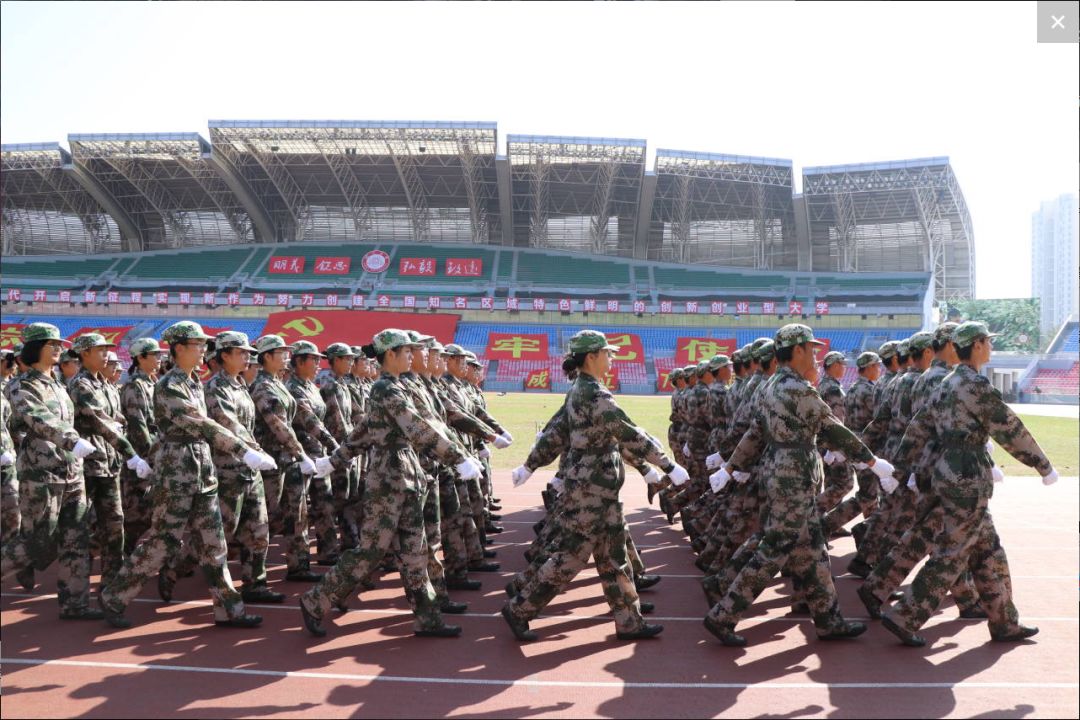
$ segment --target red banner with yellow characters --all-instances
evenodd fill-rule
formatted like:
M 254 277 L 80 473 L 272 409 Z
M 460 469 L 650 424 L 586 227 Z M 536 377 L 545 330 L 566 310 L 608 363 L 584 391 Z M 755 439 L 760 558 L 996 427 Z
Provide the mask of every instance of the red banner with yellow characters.
M 608 344 L 619 348 L 619 350 L 614 352 L 612 358 L 612 362 L 624 362 L 643 363 L 645 358 L 643 344 L 639 336 L 635 334 L 625 333 L 606 333 Z
M 619 387 L 618 374 L 618 369 L 612 365 L 607 374 L 602 379 L 607 389 L 613 392 L 617 391 Z
M 823 366 L 824 357 L 830 350 L 830 340 L 827 338 L 815 338 L 825 344 L 818 346 L 813 346 L 815 350 L 815 356 L 820 367 Z
M 387 328 L 397 328 L 416 331 L 422 334 L 434 336 L 443 345 L 453 343 L 459 316 L 452 314 L 427 313 L 422 314 L 351 310 L 327 311 L 302 310 L 272 313 L 268 318 L 263 333 L 280 335 L 289 344 L 304 340 L 315 343 L 321 350 L 333 343 L 342 342 L 352 345 L 362 345 L 370 343 L 375 334 Z
M 22 342 L 21 337 L 21 333 L 26 324 L 10 323 L 3 323 L 0 327 L 0 349 L 13 349 L 18 344 Z
M 489 336 L 485 356 L 490 360 L 544 360 L 548 358 L 548 334 L 492 333 Z
M 550 390 L 551 386 L 551 372 L 550 368 L 544 368 L 533 370 L 528 373 L 524 381 L 524 390 Z
M 714 355 L 721 354 L 729 355 L 735 351 L 738 347 L 734 338 L 717 339 L 713 338 L 678 338 L 675 357 L 677 365 L 683 366 L 711 359 Z
M 657 369 L 657 391 L 663 393 L 671 393 L 675 389 L 670 380 L 670 373 L 675 369 L 673 368 L 666 370 Z

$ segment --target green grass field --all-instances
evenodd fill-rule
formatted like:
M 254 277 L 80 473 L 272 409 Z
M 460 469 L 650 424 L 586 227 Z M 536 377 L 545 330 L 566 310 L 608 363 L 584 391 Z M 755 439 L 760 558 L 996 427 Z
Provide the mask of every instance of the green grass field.
M 523 462 L 537 430 L 556 412 L 563 399 L 559 394 L 510 393 L 501 396 L 496 393 L 487 393 L 489 411 L 515 438 L 515 444 L 503 451 L 493 451 L 492 462 L 495 469 L 510 470 Z M 1080 464 L 1080 451 L 1077 444 L 1080 439 L 1080 423 L 1076 419 L 1021 415 L 1023 420 L 1061 475 L 1077 475 Z M 635 422 L 666 444 L 670 401 L 667 396 L 617 396 L 617 402 Z M 1036 472 L 1017 462 L 998 446 L 994 454 L 995 462 L 1002 465 L 1006 475 L 1023 476 L 1037 476 Z

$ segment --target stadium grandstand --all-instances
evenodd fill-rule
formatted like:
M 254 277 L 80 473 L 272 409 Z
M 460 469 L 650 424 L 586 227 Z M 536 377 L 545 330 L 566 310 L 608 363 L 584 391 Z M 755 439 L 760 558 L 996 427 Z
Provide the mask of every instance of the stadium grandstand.
M 752 339 L 794 319 L 806 319 L 833 347 L 850 355 L 929 325 L 935 304 L 975 294 L 972 223 L 948 157 L 804 168 L 798 194 L 792 160 L 669 149 L 656 149 L 650 164 L 646 140 L 509 134 L 501 145 L 495 122 L 211 120 L 208 140 L 198 133 L 69 134 L 66 149 L 56 142 L 2 146 L 4 343 L 11 342 L 16 325 L 47 316 L 73 331 L 90 326 L 125 328 L 130 337 L 157 334 L 168 320 L 183 316 L 259 336 L 274 313 L 356 310 L 454 316 L 454 339 L 485 359 L 491 389 L 562 389 L 558 358 L 572 333 L 593 326 L 620 338 L 628 349 L 615 360 L 615 385 L 625 392 L 656 392 L 674 365 Z

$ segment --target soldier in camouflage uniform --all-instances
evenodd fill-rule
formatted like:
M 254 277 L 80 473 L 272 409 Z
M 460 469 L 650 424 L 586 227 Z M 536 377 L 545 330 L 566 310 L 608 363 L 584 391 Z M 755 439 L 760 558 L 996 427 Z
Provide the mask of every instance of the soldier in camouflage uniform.
M 628 418 L 599 379 L 609 371 L 612 350 L 602 333 L 585 329 L 571 338 L 564 369 L 578 368 L 579 373 L 565 401 L 565 423 L 570 445 L 564 475 L 566 505 L 560 523 L 561 544 L 517 595 L 503 607 L 502 613 L 517 639 L 533 640 L 537 637 L 527 626 L 559 592 L 565 589 L 593 556 L 621 640 L 654 637 L 662 631 L 662 626 L 646 624 L 641 616 L 639 602 L 626 555 L 626 525 L 618 495 L 625 477 L 620 452 L 627 452 L 639 459 L 659 466 L 679 484 L 687 482 L 687 472 L 672 461 L 651 438 Z M 521 484 L 536 468 L 554 459 L 545 449 L 541 438 L 524 464 L 513 472 L 514 484 Z
M 286 551 L 287 581 L 315 582 L 320 576 L 310 570 L 309 552 L 306 537 L 306 516 L 302 522 L 298 515 L 301 502 L 306 507 L 304 475 L 314 474 L 315 467 L 296 435 L 293 422 L 297 412 L 297 401 L 278 376 L 290 359 L 291 349 L 279 335 L 266 335 L 258 339 L 254 346 L 258 352 L 258 361 L 262 369 L 249 389 L 256 409 L 254 434 L 257 441 L 273 458 L 278 469 L 263 472 L 265 495 L 272 534 L 283 534 L 287 539 Z
M 859 355 L 856 362 L 859 377 L 849 390 L 845 398 L 845 425 L 860 438 L 862 431 L 873 417 L 877 381 L 882 370 L 881 358 L 877 353 L 868 351 Z M 880 490 L 877 478 L 869 468 L 856 473 L 858 488 L 855 495 L 844 500 L 826 514 L 823 521 L 823 527 L 826 537 L 832 537 L 842 533 L 846 534 L 845 525 L 861 513 L 868 518 L 876 507 Z M 836 462 L 847 463 L 846 459 Z
M 351 401 L 351 424 L 354 428 L 361 423 L 367 412 L 368 398 L 377 373 L 373 366 L 373 361 L 366 356 L 364 347 L 353 345 L 352 350 L 356 356 L 351 373 L 345 378 Z M 366 466 L 366 456 L 362 455 L 354 459 L 350 476 L 349 498 L 341 512 L 342 540 L 343 549 L 355 548 L 359 541 L 360 514 L 362 509 L 363 478 Z
M 71 382 L 79 372 L 81 368 L 79 354 L 76 350 L 72 348 L 64 352 L 58 366 L 60 374 L 59 380 L 66 385 L 69 386 Z
M 821 639 L 849 638 L 863 633 L 865 624 L 846 621 L 841 617 L 815 502 L 815 492 L 823 477 L 821 458 L 816 449 L 817 435 L 824 435 L 829 445 L 854 459 L 871 465 L 879 475 L 891 476 L 892 466 L 875 457 L 832 413 L 808 380 L 818 377 L 813 347 L 817 342 L 808 326 L 790 323 L 776 333 L 777 360 L 783 364 L 766 387 L 753 422 L 720 475 L 747 468 L 764 450 L 770 471 L 765 479 L 769 507 L 768 522 L 755 554 L 705 620 L 706 629 L 726 645 L 745 646 L 745 638 L 734 633 L 734 626 L 776 573 L 786 566 L 803 591 Z
M 16 451 L 9 429 L 9 421 L 11 417 L 11 406 L 8 401 L 6 392 L 0 392 L 0 543 L 6 543 L 18 534 L 21 524 L 18 481 L 16 469 Z M 11 349 L 4 349 L 0 354 L 0 362 L 14 366 Z M 6 390 L 7 377 L 6 370 L 0 378 L 0 391 Z
M 915 468 L 927 443 L 934 443 L 940 450 L 932 471 L 932 484 L 939 498 L 944 520 L 931 556 L 896 606 L 886 611 L 883 625 L 907 645 L 922 646 L 926 640 L 915 634 L 935 610 L 965 569 L 971 570 L 993 641 L 1017 641 L 1033 636 L 1039 629 L 1021 625 L 1012 598 L 1009 565 L 987 506 L 993 491 L 993 464 L 986 446 L 989 436 L 1020 462 L 1039 471 L 1046 485 L 1056 482 L 1058 475 L 1036 441 L 986 377 L 978 371 L 990 360 L 993 336 L 984 323 L 968 321 L 957 326 L 952 337 L 960 363 L 940 383 L 928 403 L 910 423 L 897 452 L 899 474 L 904 478 Z
M 141 338 L 133 342 L 129 349 L 133 362 L 128 374 L 128 380 L 121 389 L 120 396 L 121 411 L 125 419 L 127 436 L 136 454 L 142 457 L 149 457 L 158 432 L 153 415 L 153 393 L 159 370 L 161 349 L 155 339 Z M 122 502 L 124 521 L 125 553 L 130 554 L 139 538 L 150 527 L 151 509 L 151 496 L 149 479 L 142 479 L 125 465 L 121 470 Z
M 345 441 L 353 428 L 353 394 L 349 387 L 353 379 L 352 370 L 358 356 L 347 343 L 334 343 L 327 347 L 325 354 L 330 365 L 329 372 L 323 375 L 318 387 L 326 406 L 324 425 L 339 444 Z M 344 511 L 355 493 L 358 483 L 356 462 L 349 467 L 331 474 L 330 478 L 333 494 L 335 519 L 338 529 L 338 536 L 343 539 L 357 531 L 344 519 Z M 332 554 L 340 553 L 341 544 L 341 540 L 332 549 Z M 348 546 L 353 547 L 357 544 L 355 536 Z
M 93 444 L 97 450 L 85 458 L 83 464 L 86 492 L 95 512 L 96 532 L 101 550 L 102 574 L 101 583 L 106 585 L 112 582 L 123 563 L 125 547 L 120 470 L 125 463 L 143 479 L 150 477 L 150 466 L 137 454 L 126 435 L 119 396 L 104 375 L 108 349 L 115 346 L 98 333 L 88 333 L 75 338 L 72 349 L 79 354 L 82 368 L 67 386 L 76 412 L 74 426 L 79 435 Z
M 880 619 L 881 598 L 892 598 L 902 582 L 920 561 L 930 553 L 935 539 L 943 527 L 943 513 L 941 504 L 930 481 L 933 466 L 941 449 L 934 444 L 924 446 L 914 474 L 918 481 L 912 491 L 918 490 L 918 504 L 914 515 L 902 530 L 903 534 L 884 558 L 878 562 L 858 592 L 872 618 Z M 919 378 L 913 390 L 912 413 L 917 414 L 928 404 L 934 391 L 958 362 L 952 339 L 957 323 L 944 323 L 935 330 L 933 341 L 935 357 L 930 366 Z M 987 618 L 980 605 L 970 572 L 964 571 L 951 591 L 963 619 Z
M 479 463 L 465 455 L 434 425 L 422 417 L 399 379 L 412 363 L 412 341 L 404 331 L 389 328 L 374 336 L 373 348 L 381 363 L 382 375 L 372 388 L 368 415 L 334 454 L 318 461 L 318 473 L 345 468 L 358 453 L 366 451 L 370 461 L 359 547 L 343 551 L 338 562 L 313 588 L 301 596 L 300 607 L 305 627 L 316 636 L 326 635 L 321 621 L 331 606 L 338 606 L 351 596 L 357 584 L 375 571 L 396 538 L 401 565 L 401 577 L 414 614 L 414 634 L 441 637 L 460 635 L 460 626 L 445 625 L 427 572 L 429 563 L 421 497 L 426 479 L 417 452 L 432 453 L 466 477 L 479 476 Z
M 732 373 L 732 363 L 729 357 L 720 353 L 709 360 L 709 367 L 715 378 L 709 389 L 709 404 L 707 415 L 711 427 L 708 438 L 707 447 L 708 454 L 705 460 L 705 471 L 707 475 L 722 464 L 723 459 L 720 454 L 719 449 L 733 416 L 733 405 L 729 385 Z M 725 501 L 721 497 L 711 492 L 705 491 L 698 502 L 702 504 L 700 516 L 706 519 L 706 524 L 697 526 L 698 536 L 692 540 L 691 546 L 694 551 L 699 553 L 706 547 L 708 540 L 720 532 L 719 524 L 724 516 L 720 511 Z
M 819 512 L 826 513 L 837 506 L 854 486 L 854 477 L 851 465 L 845 461 L 833 460 L 832 454 L 826 450 L 824 466 L 825 474 L 824 487 L 817 500 Z M 831 351 L 823 359 L 824 371 L 818 385 L 818 393 L 829 406 L 833 414 L 842 422 L 846 422 L 845 394 L 840 382 L 846 367 L 846 358 L 840 351 Z
M 295 521 L 292 547 L 299 567 L 310 567 L 308 533 L 309 516 L 318 540 L 318 565 L 335 565 L 340 549 L 336 529 L 333 491 L 329 477 L 302 476 L 306 481 L 306 490 L 286 482 L 287 512 Z M 312 342 L 299 341 L 293 345 L 291 359 L 292 377 L 284 384 L 296 400 L 296 412 L 293 418 L 293 429 L 309 457 L 323 457 L 337 449 L 338 443 L 323 423 L 326 413 L 326 405 L 314 380 L 320 360 L 326 358 Z
M 162 340 L 169 345 L 174 367 L 156 383 L 154 394 L 154 415 L 160 434 L 154 449 L 153 464 L 156 469 L 154 487 L 154 508 L 151 528 L 124 563 L 114 581 L 101 587 L 100 601 L 107 621 L 114 627 L 128 627 L 132 624 L 123 614 L 126 607 L 138 594 L 148 578 L 158 573 L 168 558 L 178 557 L 184 532 L 190 529 L 191 539 L 210 587 L 216 625 L 251 627 L 261 624 L 261 616 L 246 614 L 241 596 L 233 586 L 227 564 L 227 548 L 218 496 L 218 482 L 211 456 L 211 445 L 221 453 L 243 458 L 248 467 L 255 469 L 268 466 L 270 458 L 207 416 L 203 387 L 195 374 L 208 338 L 197 323 L 183 320 L 164 330 Z
M 472 403 L 468 410 L 480 420 L 493 429 L 501 439 L 495 446 L 499 448 L 508 446 L 514 439 L 487 411 L 486 400 L 483 393 L 483 366 L 474 353 L 467 351 L 468 378 L 469 383 L 466 387 L 468 397 L 472 398 Z M 495 502 L 493 496 L 492 473 L 489 461 L 486 457 L 480 459 L 483 466 L 481 485 L 482 494 L 480 506 L 484 517 L 484 536 L 503 532 L 504 528 L 493 523 L 490 506 Z M 471 449 L 479 452 L 482 442 L 473 439 Z
M 54 561 L 58 561 L 57 594 L 61 619 L 101 619 L 102 613 L 89 607 L 89 534 L 85 518 L 87 507 L 81 460 L 95 450 L 94 445 L 79 436 L 74 427 L 75 410 L 63 384 L 53 378 L 52 370 L 68 342 L 62 339 L 56 326 L 45 323 L 34 323 L 23 328 L 21 335 L 24 344 L 20 351 L 27 370 L 11 393 L 12 408 L 25 434 L 20 443 L 16 463 L 21 490 L 21 532 L 2 545 L 2 578 L 29 567 L 42 572 Z

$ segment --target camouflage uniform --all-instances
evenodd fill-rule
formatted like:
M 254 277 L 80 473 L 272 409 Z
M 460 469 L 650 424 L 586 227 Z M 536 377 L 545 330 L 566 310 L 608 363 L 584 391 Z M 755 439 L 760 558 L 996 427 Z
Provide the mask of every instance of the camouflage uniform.
M 858 487 L 855 495 L 843 501 L 827 512 L 823 521 L 823 527 L 826 537 L 830 537 L 860 513 L 868 518 L 877 506 L 880 486 L 876 476 L 868 469 L 855 471 Z M 858 379 L 849 389 L 844 402 L 844 421 L 847 427 L 860 437 L 863 430 L 872 419 L 875 408 L 874 401 L 877 391 L 877 385 L 861 374 Z M 858 357 L 857 367 L 864 368 L 880 362 L 881 358 L 877 353 L 865 352 Z
M 26 432 L 20 444 L 16 467 L 21 488 L 20 506 L 22 523 L 20 533 L 2 545 L 2 577 L 29 567 L 42 572 L 54 561 L 58 562 L 57 595 L 62 615 L 78 616 L 89 611 L 89 533 L 85 518 L 87 507 L 81 461 L 71 451 L 80 439 L 74 428 L 75 409 L 63 385 L 51 376 L 33 368 L 23 374 L 11 395 L 13 412 Z M 42 323 L 35 323 L 23 329 L 23 341 L 60 338 L 58 328 Z
M 993 637 L 1008 636 L 1019 629 L 1018 614 L 1012 600 L 1009 566 L 987 505 L 993 492 L 992 461 L 985 446 L 989 436 L 1019 461 L 1047 476 L 1053 468 L 1036 441 L 987 378 L 968 365 L 960 364 L 941 382 L 927 406 L 910 423 L 897 452 L 897 475 L 905 478 L 914 467 L 925 444 L 934 442 L 941 449 L 933 468 L 933 485 L 940 500 L 943 516 L 942 528 L 930 557 L 888 617 L 899 627 L 912 633 L 924 624 L 965 569 L 970 569 Z M 956 347 L 963 347 L 989 334 L 981 323 L 963 323 L 954 333 Z
M 457 517 L 452 520 L 453 533 L 460 534 L 465 545 L 469 563 L 474 564 L 483 561 L 483 548 L 486 535 L 487 518 L 486 505 L 481 479 L 465 481 L 458 479 L 455 484 L 460 501 L 461 509 Z M 455 402 L 456 407 L 473 415 L 498 434 L 502 431 L 481 418 L 487 411 L 476 414 L 478 410 L 483 411 L 477 404 L 475 395 L 466 381 L 447 375 L 445 379 L 448 394 Z M 450 575 L 457 575 L 459 569 L 455 559 Z M 460 547 L 451 547 L 451 553 L 460 553 Z M 466 439 L 466 449 L 472 451 L 471 443 Z M 448 346 L 452 353 L 455 346 Z
M 550 556 L 504 610 L 519 622 L 534 619 L 553 598 L 565 589 L 593 557 L 619 633 L 637 633 L 645 627 L 636 590 L 626 554 L 626 525 L 618 495 L 625 477 L 621 454 L 624 450 L 643 462 L 650 462 L 667 471 L 674 468 L 674 464 L 648 435 L 634 424 L 618 406 L 610 392 L 596 379 L 582 372 L 576 379 L 565 401 L 565 431 L 570 443 L 564 477 L 566 499 L 561 521 L 561 545 Z M 541 466 L 550 455 L 541 438 L 523 465 L 528 469 Z M 586 350 L 600 350 L 606 347 L 606 338 L 597 333 L 599 347 L 586 346 Z M 587 336 L 578 343 L 593 343 L 591 336 Z M 570 352 L 580 352 L 575 344 L 572 339 Z
M 123 563 L 125 547 L 120 471 L 126 461 L 137 454 L 125 434 L 124 421 L 119 396 L 109 381 L 82 368 L 71 380 L 68 389 L 76 411 L 75 428 L 80 435 L 95 446 L 96 452 L 86 457 L 83 462 L 86 491 L 95 513 L 95 529 L 101 551 L 102 572 L 101 583 L 106 585 L 112 582 Z M 103 336 L 91 333 L 76 339 L 73 348 L 80 352 L 91 348 L 104 346 L 113 347 Z
M 873 455 L 832 413 L 813 387 L 789 366 L 779 368 L 765 390 L 757 414 L 729 462 L 734 469 L 746 468 L 764 450 L 769 456 L 770 474 L 765 478 L 769 509 L 768 521 L 761 541 L 753 557 L 741 571 L 722 599 L 709 611 L 709 622 L 731 629 L 775 575 L 785 565 L 803 591 L 819 634 L 844 633 L 847 626 L 840 614 L 823 535 L 815 505 L 815 492 L 823 477 L 821 458 L 816 449 L 816 435 L 823 434 L 830 445 L 856 461 L 873 462 Z M 811 329 L 800 325 L 788 325 L 777 332 L 777 346 L 786 347 L 814 341 Z
M 298 517 L 301 503 L 306 510 L 305 481 L 300 469 L 300 460 L 306 454 L 294 431 L 293 421 L 297 411 L 297 401 L 282 382 L 264 370 L 260 370 L 250 388 L 250 393 L 256 409 L 254 435 L 259 445 L 272 455 L 278 467 L 278 471 L 266 471 L 262 473 L 267 508 L 272 534 L 283 534 L 287 538 L 286 549 L 287 572 L 308 572 L 310 564 L 308 544 L 306 538 L 306 512 L 303 517 Z M 286 347 L 281 337 L 271 335 L 260 338 L 254 346 L 262 353 Z
M 141 457 L 149 457 L 158 432 L 153 416 L 153 401 L 154 383 L 148 375 L 141 370 L 136 369 L 121 390 L 121 408 L 126 420 L 127 436 L 137 454 Z M 121 474 L 123 496 L 122 500 L 125 528 L 126 551 L 130 553 L 138 539 L 150 527 L 151 505 L 151 494 L 149 480 L 139 479 L 136 473 L 125 466 Z
M 844 461 L 824 466 L 825 485 L 817 500 L 819 512 L 825 513 L 837 506 L 854 486 L 853 470 L 850 463 Z M 829 406 L 833 414 L 842 422 L 846 422 L 845 394 L 840 381 L 825 373 L 818 384 L 818 393 Z M 823 363 L 826 370 L 834 363 L 845 361 L 843 354 L 835 351 L 827 354 Z
M 335 566 L 310 590 L 300 597 L 304 609 L 318 620 L 332 606 L 345 602 L 352 594 L 357 584 L 367 578 L 378 566 L 396 538 L 401 562 L 401 578 L 414 612 L 414 630 L 431 630 L 444 625 L 435 592 L 428 576 L 429 560 L 421 500 L 426 478 L 417 453 L 432 453 L 445 463 L 457 466 L 465 460 L 458 448 L 433 424 L 421 416 L 399 378 L 384 372 L 372 388 L 369 408 L 364 424 L 355 428 L 346 442 L 329 458 L 334 468 L 343 469 L 361 452 L 368 451 L 370 465 L 364 497 L 364 508 L 359 547 L 343 551 Z M 380 352 L 410 344 L 408 337 L 401 331 L 387 330 L 375 337 L 375 349 Z
M 19 493 L 18 480 L 15 463 L 15 447 L 8 427 L 11 416 L 11 406 L 8 401 L 6 392 L 2 392 L 0 396 L 0 451 L 11 457 L 11 464 L 0 465 L 0 542 L 5 543 L 17 535 L 21 525 L 21 518 L 19 506 Z M 2 388 L 6 391 L 7 383 Z
M 158 573 L 169 557 L 178 557 L 184 532 L 190 530 L 191 540 L 210 588 L 216 623 L 246 618 L 241 594 L 234 588 L 227 564 L 227 548 L 218 496 L 218 482 L 211 454 L 211 446 L 220 453 L 241 457 L 251 448 L 241 438 L 207 416 L 203 385 L 194 374 L 188 375 L 177 365 L 154 385 L 154 416 L 160 432 L 151 463 L 154 468 L 152 527 L 124 563 L 115 580 L 101 587 L 101 603 L 108 613 L 120 614 L 138 594 L 148 578 Z M 169 343 L 190 340 L 208 339 L 196 323 L 180 322 L 166 329 L 162 338 Z
M 310 565 L 308 532 L 309 516 L 317 538 L 320 564 L 329 564 L 335 561 L 340 548 L 335 521 L 334 498 L 330 478 L 300 475 L 291 475 L 294 481 L 299 477 L 303 485 L 290 487 L 287 477 L 285 491 L 290 503 L 286 506 L 288 514 L 295 520 L 291 546 L 297 559 L 295 564 L 306 569 Z M 326 405 L 316 384 L 294 374 L 285 385 L 296 400 L 296 411 L 293 417 L 293 428 L 307 455 L 312 458 L 321 457 L 337 449 L 338 443 L 323 423 L 326 413 Z M 324 357 L 311 342 L 301 341 L 293 346 L 293 357 L 304 355 Z M 296 566 L 290 562 L 290 569 Z
M 347 373 L 339 378 L 331 372 L 323 376 L 318 388 L 326 405 L 324 425 L 339 444 L 345 441 L 353 427 L 353 392 L 350 387 L 353 376 Z M 344 514 L 349 503 L 356 500 L 358 489 L 358 465 L 354 461 L 349 467 L 331 474 L 330 479 L 333 495 L 335 518 L 341 539 L 348 538 L 348 547 L 356 547 L 358 527 L 348 521 Z M 327 348 L 326 353 L 331 362 L 338 357 L 356 357 L 351 347 L 343 343 L 335 343 Z M 340 545 L 329 548 L 328 554 L 336 554 L 341 551 Z

